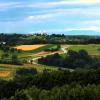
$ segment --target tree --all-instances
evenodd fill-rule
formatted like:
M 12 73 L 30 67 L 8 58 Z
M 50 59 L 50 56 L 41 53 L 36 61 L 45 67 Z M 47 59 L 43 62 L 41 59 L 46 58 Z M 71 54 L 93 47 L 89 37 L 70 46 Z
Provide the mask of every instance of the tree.
M 57 50 L 60 50 L 61 49 L 61 45 L 59 43 L 57 46 Z
M 18 64 L 19 63 L 17 55 L 13 54 L 15 55 L 12 55 L 12 63 L 14 64 Z
M 9 54 L 7 53 L 5 53 L 1 55 L 1 59 L 5 59 L 5 58 L 9 57 Z

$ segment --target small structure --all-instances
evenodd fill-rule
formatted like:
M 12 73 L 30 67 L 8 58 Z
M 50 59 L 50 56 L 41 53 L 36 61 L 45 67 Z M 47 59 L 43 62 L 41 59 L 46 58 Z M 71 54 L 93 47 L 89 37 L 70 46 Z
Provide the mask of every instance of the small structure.
M 7 43 L 5 42 L 0 42 L 0 44 L 6 45 L 5 44 Z
M 48 34 L 46 32 L 42 32 L 40 33 L 42 36 L 46 36 Z

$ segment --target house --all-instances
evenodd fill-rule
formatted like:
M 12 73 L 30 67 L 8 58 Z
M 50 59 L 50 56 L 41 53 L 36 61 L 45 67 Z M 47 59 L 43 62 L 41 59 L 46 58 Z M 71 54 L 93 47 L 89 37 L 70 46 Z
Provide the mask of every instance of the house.
M 6 45 L 5 44 L 7 43 L 5 42 L 0 42 L 0 44 Z

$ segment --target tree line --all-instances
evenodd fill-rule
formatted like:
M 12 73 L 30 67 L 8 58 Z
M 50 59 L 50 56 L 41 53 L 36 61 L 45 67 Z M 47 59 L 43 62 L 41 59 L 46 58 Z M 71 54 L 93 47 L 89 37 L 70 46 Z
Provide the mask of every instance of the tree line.
M 27 34 L 26 35 L 24 34 L 2 34 L 4 33 L 0 34 L 0 42 L 6 42 L 6 44 L 10 46 L 14 45 L 13 46 L 21 44 L 30 44 L 28 45 L 33 44 L 67 44 L 65 43 L 70 44 L 100 44 L 100 37 L 98 36 L 70 36 L 62 34 L 54 34 L 41 36 L 40 34 L 35 34 L 33 35 L 29 34 L 31 35 Z
M 61 67 L 68 68 L 72 68 L 70 69 L 77 68 L 96 68 L 100 67 L 100 58 L 95 57 L 91 57 L 88 53 L 87 51 L 83 50 L 79 50 L 78 52 L 71 50 L 70 49 L 66 55 L 65 53 L 65 57 L 64 57 L 57 53 L 52 55 L 49 55 L 45 57 L 43 57 L 39 59 L 38 58 L 38 63 L 41 64 L 48 65 L 49 66 L 53 66 L 60 67 L 63 68 Z

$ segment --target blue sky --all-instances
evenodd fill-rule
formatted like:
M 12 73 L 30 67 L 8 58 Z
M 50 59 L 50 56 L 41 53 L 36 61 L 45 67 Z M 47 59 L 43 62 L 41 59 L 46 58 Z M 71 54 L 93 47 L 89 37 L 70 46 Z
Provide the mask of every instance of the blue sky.
M 11 33 L 28 33 L 41 32 L 43 31 L 51 33 L 65 33 L 69 31 L 93 31 L 100 32 L 100 0 L 0 0 L 0 32 Z M 100 35 L 99 33 L 98 35 Z

